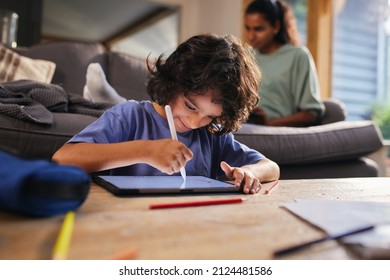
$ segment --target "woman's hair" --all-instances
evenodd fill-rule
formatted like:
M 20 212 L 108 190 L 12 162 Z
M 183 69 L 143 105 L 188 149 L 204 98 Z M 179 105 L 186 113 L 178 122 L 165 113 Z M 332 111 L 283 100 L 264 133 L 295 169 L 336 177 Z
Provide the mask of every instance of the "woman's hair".
M 216 134 L 222 134 L 237 130 L 243 122 L 247 120 L 249 114 L 259 101 L 258 94 L 258 88 L 262 77 L 250 47 L 242 44 L 238 39 L 230 35 L 221 37 L 216 35 L 203 34 L 195 36 L 180 44 L 174 52 L 166 59 L 161 55 L 152 66 L 148 57 L 147 64 L 149 72 L 147 91 L 153 101 L 161 105 L 166 105 L 179 94 L 183 92 L 187 96 L 192 94 L 203 95 L 210 89 L 218 89 L 221 93 L 221 99 L 217 101 L 222 104 L 223 112 L 221 117 L 214 120 L 208 126 L 209 131 Z
M 251 2 L 246 9 L 245 14 L 252 14 L 259 13 L 263 15 L 266 21 L 268 21 L 274 27 L 279 20 L 280 24 L 280 28 L 279 32 L 275 36 L 275 40 L 280 43 L 284 44 L 288 43 L 296 46 L 300 45 L 300 39 L 295 16 L 291 7 L 288 3 L 280 0 L 256 0 Z

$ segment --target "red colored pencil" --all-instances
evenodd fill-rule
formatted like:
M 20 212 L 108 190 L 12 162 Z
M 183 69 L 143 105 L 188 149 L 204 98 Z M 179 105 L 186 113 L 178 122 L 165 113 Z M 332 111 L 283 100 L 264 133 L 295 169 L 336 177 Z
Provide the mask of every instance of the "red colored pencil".
M 235 198 L 231 199 L 221 199 L 217 200 L 197 201 L 188 202 L 176 203 L 158 204 L 150 205 L 149 208 L 152 209 L 161 209 L 170 208 L 187 207 L 202 206 L 211 205 L 226 204 L 235 203 L 239 203 L 243 202 L 243 198 Z
M 273 188 L 277 186 L 279 182 L 278 180 L 274 182 L 269 188 L 265 190 L 265 194 L 269 194 Z

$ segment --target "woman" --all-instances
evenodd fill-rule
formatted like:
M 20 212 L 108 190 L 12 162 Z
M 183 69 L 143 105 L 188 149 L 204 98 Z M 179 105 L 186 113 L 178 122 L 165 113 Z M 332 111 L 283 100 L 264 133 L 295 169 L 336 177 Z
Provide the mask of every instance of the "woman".
M 300 45 L 296 22 L 291 7 L 283 1 L 263 0 L 256 0 L 249 4 L 246 10 L 244 19 L 247 38 L 252 47 L 256 50 L 256 58 L 260 66 L 263 76 L 263 83 L 260 88 L 261 108 L 256 108 L 252 113 L 249 122 L 273 126 L 305 126 L 316 125 L 323 115 L 325 108 L 321 102 L 317 75 L 313 59 L 309 51 Z

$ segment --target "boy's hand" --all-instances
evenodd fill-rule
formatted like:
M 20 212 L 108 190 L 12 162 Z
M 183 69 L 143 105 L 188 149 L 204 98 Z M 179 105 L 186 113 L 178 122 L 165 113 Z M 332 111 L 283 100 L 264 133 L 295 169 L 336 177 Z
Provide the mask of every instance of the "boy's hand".
M 194 156 L 190 149 L 181 142 L 169 139 L 162 139 L 160 140 L 155 140 L 151 141 L 150 145 L 147 150 L 147 158 L 146 162 L 153 166 L 161 171 L 170 175 L 179 172 L 181 167 L 185 166 L 185 164 Z
M 233 167 L 232 167 L 227 163 L 223 161 L 222 161 L 220 165 L 222 169 L 225 173 L 228 179 L 234 180 L 235 187 L 239 187 L 243 186 L 243 192 L 247 194 L 254 194 L 258 192 L 261 188 L 261 184 L 257 178 L 252 175 L 249 171 L 245 170 L 245 168 Z

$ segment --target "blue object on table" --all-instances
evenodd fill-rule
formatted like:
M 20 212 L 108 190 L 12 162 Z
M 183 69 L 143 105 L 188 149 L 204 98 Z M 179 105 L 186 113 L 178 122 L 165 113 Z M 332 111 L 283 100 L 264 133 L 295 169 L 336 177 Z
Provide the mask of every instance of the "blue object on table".
M 0 152 L 0 210 L 2 210 L 34 216 L 51 216 L 65 213 L 70 210 L 75 210 L 84 202 L 89 192 L 91 180 L 90 176 L 82 169 L 75 166 L 59 165 L 53 162 L 45 160 L 30 160 L 22 159 L 4 152 Z

